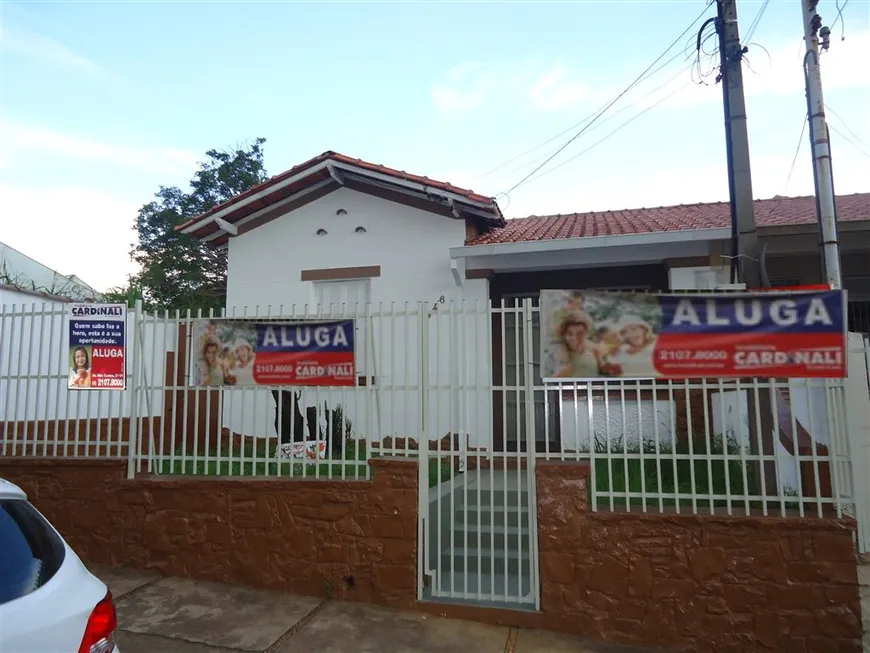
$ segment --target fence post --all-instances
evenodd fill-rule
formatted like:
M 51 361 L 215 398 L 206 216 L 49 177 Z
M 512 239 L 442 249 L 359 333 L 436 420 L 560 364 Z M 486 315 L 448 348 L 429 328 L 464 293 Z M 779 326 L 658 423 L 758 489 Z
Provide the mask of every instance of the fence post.
M 847 343 L 847 377 L 843 380 L 845 384 L 844 404 L 848 407 L 845 411 L 846 438 L 849 446 L 849 459 L 856 516 L 858 524 L 858 553 L 870 553 L 870 342 L 859 334 L 849 333 Z
M 133 372 L 131 377 L 130 394 L 130 404 L 128 452 L 127 479 L 133 479 L 137 470 L 138 450 L 138 413 L 139 387 L 141 376 L 140 366 L 144 357 L 137 355 L 137 347 L 138 341 L 141 336 L 140 329 L 140 322 L 142 315 L 142 300 L 137 298 L 134 309 L 133 324 L 132 332 L 133 336 L 132 341 L 128 336 L 125 340 L 125 347 L 130 356 Z
M 417 595 L 419 600 L 423 599 L 425 575 L 434 575 L 434 570 L 429 569 L 428 548 L 429 520 L 428 522 L 429 506 L 428 498 L 429 492 L 429 471 L 428 400 L 429 348 L 428 324 L 429 318 L 428 306 L 422 302 L 417 305 L 420 323 L 418 343 L 419 385 L 419 411 L 420 417 L 418 442 L 418 553 Z
M 539 562 L 537 536 L 536 461 L 536 432 L 537 422 L 535 408 L 535 394 L 536 376 L 534 354 L 534 318 L 531 298 L 524 298 L 523 303 L 523 338 L 525 365 L 524 376 L 525 386 L 527 466 L 526 482 L 529 501 L 529 542 L 530 546 L 529 557 L 530 562 L 531 590 L 534 594 L 536 611 L 540 609 L 539 573 Z M 548 399 L 545 388 L 544 393 L 545 406 Z M 549 433 L 545 433 L 545 437 L 549 438 Z M 521 464 L 518 471 L 521 475 Z

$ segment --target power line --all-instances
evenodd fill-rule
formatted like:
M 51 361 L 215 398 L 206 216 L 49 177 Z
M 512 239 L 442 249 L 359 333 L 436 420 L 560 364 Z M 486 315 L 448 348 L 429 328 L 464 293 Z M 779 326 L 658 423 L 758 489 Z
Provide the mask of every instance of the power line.
M 835 117 L 839 120 L 845 130 L 846 129 L 862 146 L 869 147 L 866 142 L 851 129 L 843 118 L 837 113 L 827 104 L 825 104 L 825 109 L 829 112 Z
M 783 191 L 784 195 L 790 181 L 801 149 L 808 120 L 804 119 L 802 122 L 802 127 L 798 141 L 798 144 L 793 157 Z
M 844 1 L 842 8 L 839 3 L 839 0 L 835 0 L 835 4 L 837 9 L 837 16 L 831 26 L 832 32 L 838 21 L 841 23 L 841 41 L 845 40 L 845 21 L 843 17 L 843 12 L 847 5 L 849 0 Z
M 644 100 L 653 95 L 658 91 L 672 83 L 675 80 L 686 73 L 694 64 L 688 66 L 681 69 L 675 74 L 670 77 L 663 83 L 652 89 L 642 96 L 608 116 L 589 129 L 586 133 L 590 133 L 614 119 L 624 112 L 636 106 Z M 527 164 L 521 164 L 494 178 L 490 183 L 493 183 L 522 169 Z M 531 161 L 535 163 L 549 155 L 545 154 Z M 555 140 L 556 136 L 545 142 L 545 144 Z M 571 130 L 567 130 L 558 136 L 560 136 Z
M 755 17 L 742 40 L 746 43 L 751 42 L 751 38 L 758 26 L 771 0 L 764 0 Z
M 505 161 L 486 172 L 475 178 L 476 180 L 485 178 L 513 162 L 520 159 L 569 133 L 593 119 L 601 109 L 598 109 L 562 131 L 548 139 Z M 636 86 L 655 75 L 685 53 L 679 52 L 658 67 L 649 72 L 639 79 Z M 633 105 L 629 105 L 619 111 L 623 111 Z
M 528 180 L 584 133 L 602 115 L 632 89 L 661 59 L 665 57 L 670 50 L 683 38 L 706 13 L 710 5 L 706 5 L 704 9 L 680 35 L 630 84 L 600 111 L 582 128 L 554 152 L 543 162 L 505 192 L 506 194 L 511 192 Z
M 689 81 L 655 102 L 638 113 L 628 120 L 621 124 L 615 129 L 585 149 L 553 167 L 530 179 L 529 183 L 533 182 L 575 160 L 584 154 L 588 152 L 614 135 L 635 120 L 672 97 L 682 90 L 693 85 L 693 82 Z
M 832 130 L 840 136 L 847 142 L 851 144 L 855 149 L 866 157 L 870 158 L 870 154 L 866 151 L 857 143 L 852 139 L 832 125 L 828 124 L 828 128 Z

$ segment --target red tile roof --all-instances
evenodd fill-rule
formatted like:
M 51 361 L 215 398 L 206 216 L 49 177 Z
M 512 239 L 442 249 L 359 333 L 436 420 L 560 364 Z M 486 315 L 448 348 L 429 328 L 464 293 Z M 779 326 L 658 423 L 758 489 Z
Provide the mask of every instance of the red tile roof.
M 492 212 L 492 220 L 494 224 L 502 224 L 504 220 L 500 209 L 494 199 L 454 185 L 448 182 L 439 181 L 350 157 L 333 151 L 327 151 L 271 178 L 224 202 L 213 207 L 206 212 L 178 226 L 175 230 L 181 230 L 193 223 L 200 221 L 226 209 L 230 209 L 244 199 L 262 192 L 290 178 L 301 174 L 326 161 L 332 161 L 354 166 L 359 169 L 423 185 L 433 189 L 458 195 L 470 201 L 487 205 L 487 210 Z M 326 172 L 301 180 L 274 197 L 264 198 L 239 208 L 239 213 L 232 212 L 224 217 L 228 222 L 232 223 L 281 199 L 329 176 Z M 212 225 L 202 228 L 197 228 L 193 235 L 199 237 L 212 233 L 218 228 Z
M 710 203 L 610 211 L 527 217 L 508 220 L 503 228 L 495 228 L 468 241 L 467 245 L 481 245 L 598 236 L 636 234 L 696 229 L 730 228 L 730 207 L 728 202 Z M 812 224 L 816 222 L 815 198 L 810 196 L 756 200 L 755 211 L 757 225 L 761 227 Z M 838 221 L 870 220 L 870 192 L 837 197 Z

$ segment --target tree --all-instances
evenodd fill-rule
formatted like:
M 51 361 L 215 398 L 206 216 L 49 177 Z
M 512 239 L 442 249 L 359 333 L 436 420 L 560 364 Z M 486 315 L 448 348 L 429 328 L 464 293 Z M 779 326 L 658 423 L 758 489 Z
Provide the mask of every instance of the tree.
M 140 265 L 140 271 L 129 279 L 127 287 L 115 289 L 106 295 L 106 301 L 130 302 L 140 297 L 149 309 L 188 310 L 218 311 L 225 305 L 227 252 L 200 242 L 188 235 L 175 231 L 175 227 L 268 179 L 263 160 L 264 138 L 258 138 L 248 145 L 231 151 L 209 150 L 190 182 L 191 191 L 185 192 L 177 187 L 160 187 L 155 200 L 143 206 L 134 222 L 139 241 L 132 246 L 131 259 Z

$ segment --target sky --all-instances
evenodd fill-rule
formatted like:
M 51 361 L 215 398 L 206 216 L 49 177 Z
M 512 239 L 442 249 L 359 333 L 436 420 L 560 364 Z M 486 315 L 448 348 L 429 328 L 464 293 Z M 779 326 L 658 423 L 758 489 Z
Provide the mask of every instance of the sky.
M 582 121 L 615 98 L 703 13 L 707 0 L 532 2 L 167 2 L 0 1 L 0 240 L 64 274 L 75 274 L 99 290 L 122 284 L 134 269 L 129 257 L 136 211 L 162 186 L 185 186 L 207 150 L 229 148 L 264 136 L 266 168 L 273 175 L 328 149 L 494 195 L 508 217 L 728 200 L 721 86 L 715 85 L 709 56 L 701 56 L 700 75 L 691 57 L 700 20 L 652 69 L 661 68 L 632 89 L 539 171 L 513 189 L 584 126 Z M 802 26 L 799 0 L 770 0 L 750 36 L 744 68 L 754 196 L 813 194 L 802 72 Z M 838 194 L 870 191 L 870 7 L 865 0 L 840 1 L 841 19 L 833 0 L 819 0 L 818 13 L 832 30 L 831 49 L 822 55 L 822 75 L 831 133 L 835 184 Z M 746 36 L 764 2 L 739 0 L 740 33 Z

